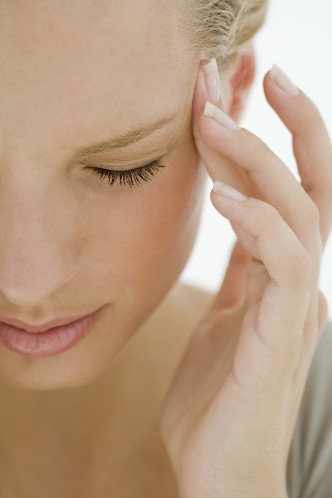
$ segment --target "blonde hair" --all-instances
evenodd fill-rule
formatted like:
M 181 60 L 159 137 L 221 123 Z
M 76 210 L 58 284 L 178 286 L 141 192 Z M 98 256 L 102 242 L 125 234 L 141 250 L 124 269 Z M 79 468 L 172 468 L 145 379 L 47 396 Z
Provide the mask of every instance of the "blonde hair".
M 235 63 L 238 57 L 240 47 L 253 38 L 263 25 L 265 21 L 270 0 L 178 0 L 184 10 L 183 15 L 179 18 L 181 32 L 186 31 L 189 43 L 187 47 L 190 53 L 194 51 L 200 54 L 200 59 L 216 58 L 218 66 L 220 72 L 227 72 Z

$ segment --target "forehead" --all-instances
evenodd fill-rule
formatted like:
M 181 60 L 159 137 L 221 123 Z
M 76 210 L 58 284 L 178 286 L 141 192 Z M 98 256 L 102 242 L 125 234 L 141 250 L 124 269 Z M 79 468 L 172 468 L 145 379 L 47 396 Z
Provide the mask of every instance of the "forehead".
M 69 138 L 71 129 L 82 128 L 83 122 L 87 133 L 104 125 L 118 134 L 127 129 L 129 124 L 142 119 L 142 113 L 148 114 L 148 122 L 183 106 L 184 93 L 192 75 L 184 63 L 178 40 L 176 3 L 160 0 L 124 0 L 120 1 L 104 0 L 59 0 L 55 1 L 45 0 L 2 0 L 0 4 L 0 95 L 2 114 L 0 122 L 0 136 L 6 133 L 21 134 L 23 140 L 30 129 L 38 129 L 40 141 L 44 139 L 39 134 L 45 132 L 45 140 L 65 127 Z

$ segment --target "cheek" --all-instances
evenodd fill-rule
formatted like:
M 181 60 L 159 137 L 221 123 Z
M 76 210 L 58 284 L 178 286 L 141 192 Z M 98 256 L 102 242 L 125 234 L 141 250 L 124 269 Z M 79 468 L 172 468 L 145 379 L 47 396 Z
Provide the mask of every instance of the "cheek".
M 124 294 L 126 303 L 130 303 L 132 312 L 136 306 L 144 314 L 144 306 L 153 307 L 165 294 L 177 279 L 190 255 L 197 234 L 204 195 L 204 188 L 207 175 L 205 168 L 200 164 L 193 148 L 188 145 L 172 160 L 167 163 L 166 167 L 151 180 L 137 187 L 118 189 L 116 194 L 103 194 L 94 207 L 93 216 L 88 223 L 95 233 L 90 239 L 95 241 L 93 250 L 95 254 L 93 259 L 103 263 L 99 276 L 99 287 L 106 289 L 109 284 L 116 297 L 119 293 Z
M 176 260 L 181 253 L 185 252 L 192 235 L 193 229 L 195 231 L 201 208 L 204 186 L 205 173 L 199 165 L 196 157 L 183 155 L 183 159 L 179 159 L 170 166 L 168 174 L 162 181 L 156 183 L 155 187 L 146 192 L 146 197 L 140 206 L 140 212 L 142 216 L 141 230 L 137 230 L 135 235 L 142 248 L 148 246 L 150 250 L 150 256 L 160 259 L 166 253 L 169 261 Z
M 126 242 L 122 239 L 126 249 L 122 256 L 123 277 L 126 276 L 127 292 L 129 287 L 134 295 L 148 296 L 154 293 L 159 296 L 163 295 L 177 279 L 189 257 L 196 238 L 204 196 L 206 172 L 199 163 L 196 155 L 189 150 L 169 164 L 167 173 L 141 191 L 141 195 L 137 192 L 132 202 L 127 208 L 127 218 L 130 222 L 125 236 Z

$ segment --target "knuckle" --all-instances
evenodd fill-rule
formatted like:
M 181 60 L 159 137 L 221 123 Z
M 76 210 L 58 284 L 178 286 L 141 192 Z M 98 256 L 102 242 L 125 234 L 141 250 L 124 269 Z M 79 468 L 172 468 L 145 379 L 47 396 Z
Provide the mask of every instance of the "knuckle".
M 306 282 L 310 280 L 311 275 L 312 271 L 313 263 L 312 259 L 308 252 L 304 248 L 295 253 L 292 263 L 292 273 L 295 278 L 297 282 Z
M 256 135 L 248 129 L 243 129 L 243 134 L 244 132 L 243 138 L 246 142 L 247 146 L 252 152 L 251 156 L 254 160 L 254 164 L 259 161 L 261 157 L 265 157 L 272 152 L 266 143 L 260 137 Z
M 252 137 L 252 144 L 253 156 L 251 157 L 254 157 L 256 162 L 260 162 L 270 155 L 271 153 L 271 149 L 263 141 L 259 139 L 257 141 L 257 137 L 255 136 L 256 137 Z
M 304 106 L 303 106 L 301 114 L 303 119 L 302 120 L 303 133 L 305 134 L 309 133 L 313 128 L 320 127 L 324 122 L 322 115 L 318 107 L 313 100 L 306 95 L 306 101 Z M 309 129 L 308 128 L 308 123 L 310 124 Z
M 281 217 L 280 214 L 277 209 L 270 205 L 266 204 L 265 203 L 262 207 L 262 218 L 260 221 L 260 227 L 261 231 L 265 231 L 270 225 L 280 221 Z
M 311 99 L 309 99 L 310 105 L 310 121 L 313 126 L 317 125 L 321 126 L 324 122 L 322 115 L 319 108 L 318 107 Z
M 295 286 L 305 283 L 309 283 L 311 278 L 313 267 L 313 261 L 312 256 L 302 244 L 299 241 L 295 249 L 290 251 L 288 261 L 284 261 L 284 265 L 291 278 L 291 281 L 295 283 Z M 278 210 L 274 207 L 268 204 L 263 204 L 262 209 L 262 214 L 259 225 L 259 229 L 261 233 L 265 233 L 268 231 L 273 230 L 273 226 L 280 223 L 282 218 Z M 310 216 L 312 219 L 319 220 L 319 213 L 318 209 L 313 202 L 309 209 Z M 319 234 L 319 221 L 317 223 L 317 231 Z M 322 239 L 319 236 L 318 241 Z

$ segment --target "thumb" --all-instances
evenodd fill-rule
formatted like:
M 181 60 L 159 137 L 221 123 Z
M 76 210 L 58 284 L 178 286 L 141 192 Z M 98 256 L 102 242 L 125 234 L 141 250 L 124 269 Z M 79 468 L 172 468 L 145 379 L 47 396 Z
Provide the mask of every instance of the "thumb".
M 245 297 L 247 277 L 247 272 L 248 266 L 251 256 L 244 247 L 239 240 L 237 240 L 232 250 L 227 270 L 221 288 L 212 304 L 210 311 L 216 311 L 233 307 L 240 304 Z

